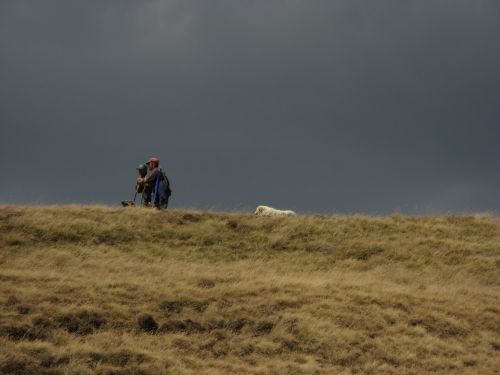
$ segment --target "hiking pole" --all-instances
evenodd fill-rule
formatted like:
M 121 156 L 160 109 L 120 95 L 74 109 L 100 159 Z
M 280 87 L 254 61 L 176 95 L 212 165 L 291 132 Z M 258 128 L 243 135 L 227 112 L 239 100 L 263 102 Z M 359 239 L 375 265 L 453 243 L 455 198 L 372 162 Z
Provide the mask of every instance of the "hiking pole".
M 160 179 L 160 174 L 159 174 L 156 179 L 153 192 L 153 196 L 152 203 L 154 207 L 159 208 L 159 201 L 157 207 L 156 202 L 157 196 L 159 200 L 159 196 L 158 192 Z

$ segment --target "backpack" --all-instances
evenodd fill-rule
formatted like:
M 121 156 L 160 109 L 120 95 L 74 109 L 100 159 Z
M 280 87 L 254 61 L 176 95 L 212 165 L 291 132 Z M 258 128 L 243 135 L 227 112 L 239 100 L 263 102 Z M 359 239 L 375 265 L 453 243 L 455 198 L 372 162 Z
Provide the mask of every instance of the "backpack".
M 167 176 L 164 171 L 160 169 L 160 179 L 166 182 L 167 186 L 167 196 L 170 197 L 172 193 L 172 191 L 170 187 L 170 182 Z

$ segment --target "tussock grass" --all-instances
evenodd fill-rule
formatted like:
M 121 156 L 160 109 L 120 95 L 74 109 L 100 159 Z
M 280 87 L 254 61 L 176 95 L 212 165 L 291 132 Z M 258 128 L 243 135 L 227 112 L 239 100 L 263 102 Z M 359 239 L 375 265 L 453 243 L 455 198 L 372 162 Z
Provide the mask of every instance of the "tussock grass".
M 34 207 L 0 206 L 0 372 L 15 374 L 237 374 L 426 373 L 495 373 L 500 367 L 500 219 L 486 215 L 438 217 L 341 217 L 305 216 L 282 218 L 262 218 L 249 215 L 174 210 L 166 212 L 142 209 L 115 209 L 97 206 Z

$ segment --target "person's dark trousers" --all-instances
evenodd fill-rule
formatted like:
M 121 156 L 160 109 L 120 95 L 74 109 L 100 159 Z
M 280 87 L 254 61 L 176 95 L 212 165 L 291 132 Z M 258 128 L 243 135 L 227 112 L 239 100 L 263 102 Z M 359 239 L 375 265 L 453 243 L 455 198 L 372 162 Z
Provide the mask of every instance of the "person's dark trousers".
M 145 186 L 143 191 L 142 194 L 142 206 L 145 207 L 149 207 L 151 204 L 152 187 L 149 184 Z

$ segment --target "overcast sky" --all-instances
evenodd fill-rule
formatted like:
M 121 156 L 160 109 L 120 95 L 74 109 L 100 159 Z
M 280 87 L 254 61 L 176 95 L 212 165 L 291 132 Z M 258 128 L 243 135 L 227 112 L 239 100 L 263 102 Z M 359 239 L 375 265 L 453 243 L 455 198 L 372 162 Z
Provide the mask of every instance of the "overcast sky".
M 488 211 L 500 213 L 500 4 L 498 0 L 358 1 L 354 0 L 308 1 L 283 0 L 171 1 L 42 1 L 2 0 L 0 10 L 0 203 L 116 203 L 133 196 L 136 165 L 155 155 L 173 182 L 171 206 L 228 210 L 250 210 L 259 204 L 313 213 L 426 214 Z

